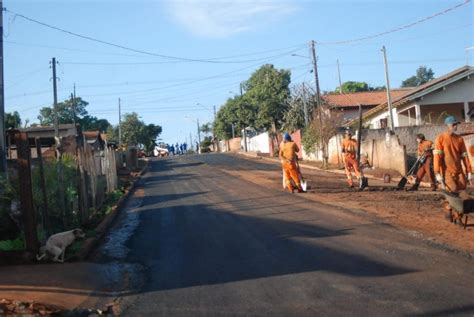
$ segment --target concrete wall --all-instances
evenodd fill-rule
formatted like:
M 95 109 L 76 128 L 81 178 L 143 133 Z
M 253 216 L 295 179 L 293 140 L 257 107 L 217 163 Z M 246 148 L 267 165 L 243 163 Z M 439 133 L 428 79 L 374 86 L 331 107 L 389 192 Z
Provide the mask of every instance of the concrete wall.
M 219 144 L 220 148 L 222 152 L 239 152 L 241 149 L 241 138 L 239 137 L 224 141 L 220 141 Z
M 270 152 L 270 140 L 268 132 L 264 132 L 249 139 L 248 146 L 248 151 L 253 152 L 269 154 Z

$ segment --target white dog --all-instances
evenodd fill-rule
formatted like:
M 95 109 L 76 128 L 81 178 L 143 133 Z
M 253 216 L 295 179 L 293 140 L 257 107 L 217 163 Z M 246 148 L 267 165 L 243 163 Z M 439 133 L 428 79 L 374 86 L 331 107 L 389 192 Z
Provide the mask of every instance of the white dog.
M 53 255 L 53 261 L 60 262 L 64 262 L 64 259 L 66 248 L 73 243 L 76 239 L 85 237 L 84 232 L 80 229 L 76 229 L 68 231 L 59 233 L 50 236 L 44 246 L 40 248 L 40 253 L 36 257 L 38 261 L 42 260 L 44 258 L 49 254 Z

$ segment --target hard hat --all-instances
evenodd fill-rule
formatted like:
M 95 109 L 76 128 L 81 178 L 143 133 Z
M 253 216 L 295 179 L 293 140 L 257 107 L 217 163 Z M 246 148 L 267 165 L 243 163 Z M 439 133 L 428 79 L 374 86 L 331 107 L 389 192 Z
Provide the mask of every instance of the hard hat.
M 453 124 L 459 124 L 460 122 L 453 116 L 450 116 L 446 117 L 444 122 L 446 125 Z

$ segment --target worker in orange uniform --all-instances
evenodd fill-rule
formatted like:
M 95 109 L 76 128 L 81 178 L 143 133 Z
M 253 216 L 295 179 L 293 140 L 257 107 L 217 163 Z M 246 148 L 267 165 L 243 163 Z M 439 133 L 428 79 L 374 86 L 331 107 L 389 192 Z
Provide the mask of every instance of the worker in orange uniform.
M 299 150 L 298 146 L 293 142 L 289 134 L 285 132 L 283 139 L 283 143 L 280 148 L 279 157 L 281 161 L 287 187 L 290 192 L 293 193 L 295 189 L 291 181 L 296 185 L 297 192 L 303 192 L 301 187 L 298 169 L 296 163 L 297 158 L 297 154 Z
M 431 185 L 431 190 L 436 190 L 436 184 L 434 172 L 432 167 L 433 159 L 433 142 L 426 139 L 424 135 L 420 133 L 416 135 L 418 146 L 418 158 L 420 165 L 417 172 L 415 182 L 409 191 L 414 191 L 418 190 L 420 183 L 426 174 L 428 174 Z
M 353 170 L 359 182 L 359 188 L 362 189 L 366 186 L 363 177 L 357 158 L 358 142 L 352 138 L 352 133 L 349 129 L 345 130 L 345 135 L 344 139 L 342 143 L 342 150 L 347 178 L 348 183 L 350 188 L 354 188 L 354 185 L 352 177 L 352 170 Z
M 466 189 L 468 181 L 470 184 L 472 180 L 472 168 L 464 141 L 462 137 L 456 134 L 457 128 L 459 123 L 454 116 L 449 116 L 445 119 L 445 123 L 447 126 L 447 131 L 439 135 L 435 142 L 435 148 L 433 152 L 434 156 L 434 171 L 436 175 L 436 179 L 440 183 L 442 187 L 450 192 L 457 193 Z M 466 168 L 463 172 L 462 164 Z

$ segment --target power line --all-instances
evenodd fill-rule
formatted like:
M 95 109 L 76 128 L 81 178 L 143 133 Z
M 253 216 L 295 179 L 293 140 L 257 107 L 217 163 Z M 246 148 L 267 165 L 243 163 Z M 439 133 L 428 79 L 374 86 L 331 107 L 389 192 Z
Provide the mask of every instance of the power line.
M 319 45 L 338 45 L 349 44 L 362 41 L 379 37 L 400 31 L 406 29 L 410 28 L 442 15 L 446 14 L 454 10 L 464 6 L 471 2 L 471 0 L 465 0 L 464 2 L 448 8 L 439 12 L 435 13 L 431 15 L 420 19 L 414 22 L 407 24 L 385 31 L 370 35 L 354 39 L 344 40 L 340 41 L 324 42 L 318 42 Z
M 69 35 L 90 41 L 113 47 L 146 55 L 179 61 L 191 62 L 212 63 L 220 64 L 221 63 L 244 63 L 250 61 L 224 61 L 218 60 L 224 58 L 202 59 L 174 56 L 137 49 L 95 38 L 70 31 L 61 28 L 26 16 L 22 14 L 17 13 L 7 9 L 4 9 L 5 11 L 25 20 Z M 304 44 L 300 44 L 292 47 L 300 47 Z

